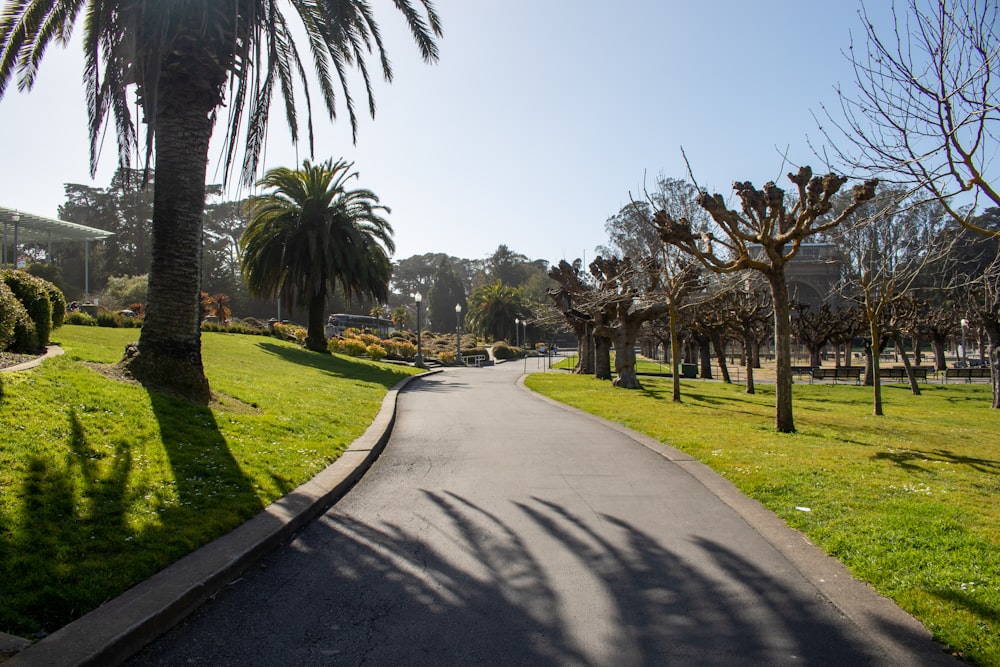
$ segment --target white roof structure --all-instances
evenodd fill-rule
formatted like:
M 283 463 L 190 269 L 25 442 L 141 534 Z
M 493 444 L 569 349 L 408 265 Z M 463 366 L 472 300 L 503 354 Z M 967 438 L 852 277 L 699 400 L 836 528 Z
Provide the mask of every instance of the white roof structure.
M 49 247 L 49 254 L 51 254 L 51 242 L 84 242 L 85 246 L 84 257 L 85 261 L 84 290 L 89 298 L 89 245 L 91 241 L 102 240 L 114 235 L 112 232 L 57 219 L 49 218 L 6 207 L 0 206 L 0 232 L 2 239 L 0 246 L 0 269 L 12 265 L 17 266 L 19 252 L 18 247 L 24 244 L 43 244 Z
M 0 206 L 0 223 L 3 227 L 5 242 L 46 244 L 51 242 L 68 241 L 92 241 L 104 239 L 113 235 L 111 232 L 57 219 L 49 218 L 16 209 Z

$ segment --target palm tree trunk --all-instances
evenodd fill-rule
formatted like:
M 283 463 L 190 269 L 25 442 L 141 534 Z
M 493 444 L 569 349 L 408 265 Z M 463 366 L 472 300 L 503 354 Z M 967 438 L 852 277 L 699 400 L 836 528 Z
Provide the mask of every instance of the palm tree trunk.
M 191 106 L 171 105 L 170 112 L 158 115 L 155 150 L 156 174 L 152 231 L 152 255 L 145 317 L 138 344 L 127 349 L 123 364 L 130 374 L 142 383 L 168 390 L 200 403 L 205 403 L 212 397 L 202 362 L 199 317 L 200 267 L 207 159 L 212 122 L 208 111 Z
M 325 323 L 324 314 L 327 294 L 325 289 L 320 289 L 319 293 L 315 293 L 311 296 L 308 304 L 307 325 L 307 334 L 305 345 L 307 349 L 318 352 L 329 353 L 325 333 Z M 325 278 L 322 283 L 325 285 Z

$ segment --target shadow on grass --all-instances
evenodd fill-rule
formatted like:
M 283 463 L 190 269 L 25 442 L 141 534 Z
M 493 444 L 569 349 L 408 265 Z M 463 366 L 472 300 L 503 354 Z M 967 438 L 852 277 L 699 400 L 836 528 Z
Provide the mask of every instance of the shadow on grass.
M 29 637 L 56 630 L 151 575 L 197 547 L 237 526 L 263 509 L 251 480 L 243 474 L 208 408 L 150 391 L 148 396 L 158 424 L 162 445 L 173 475 L 173 483 L 160 486 L 133 475 L 138 460 L 159 455 L 156 442 L 134 452 L 124 441 L 97 448 L 91 443 L 86 422 L 75 408 L 69 410 L 63 459 L 39 456 L 29 459 L 20 494 L 19 526 L 0 516 L 0 630 Z
M 1000 461 L 956 454 L 948 450 L 939 449 L 930 451 L 907 449 L 907 450 L 877 453 L 872 456 L 872 460 L 888 460 L 907 470 L 925 472 L 929 469 L 917 464 L 921 462 L 936 462 L 967 466 L 979 472 L 996 475 L 1000 474 Z
M 299 348 L 293 348 L 269 342 L 259 342 L 258 347 L 264 351 L 291 363 L 316 369 L 335 377 L 361 380 L 378 383 L 388 388 L 409 374 L 401 370 L 395 370 L 390 366 L 370 366 L 363 364 L 348 363 L 334 355 L 320 353 Z

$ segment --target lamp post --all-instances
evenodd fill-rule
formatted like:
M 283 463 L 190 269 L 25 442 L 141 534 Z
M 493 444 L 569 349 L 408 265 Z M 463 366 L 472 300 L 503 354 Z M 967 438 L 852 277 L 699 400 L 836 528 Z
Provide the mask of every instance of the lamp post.
M 456 316 L 456 364 L 461 364 L 462 360 L 460 347 L 461 329 L 461 315 L 462 309 L 460 304 L 456 304 L 455 308 Z
M 417 353 L 415 361 L 415 367 L 424 368 L 424 364 L 422 352 L 421 335 L 421 309 L 422 295 L 418 292 L 414 294 L 414 299 L 416 304 L 417 316 Z
M 969 323 L 968 319 L 962 318 L 960 322 L 962 330 L 962 342 L 961 359 L 964 365 L 967 360 L 966 345 L 967 335 L 967 331 Z
M 516 346 L 520 348 L 520 318 L 515 318 L 515 328 Z
M 20 216 L 19 211 L 15 210 L 14 211 L 11 216 L 11 220 L 13 223 L 14 230 L 13 243 L 13 268 L 18 269 L 17 263 L 18 261 L 18 237 Z M 4 242 L 6 246 L 6 227 L 5 225 Z

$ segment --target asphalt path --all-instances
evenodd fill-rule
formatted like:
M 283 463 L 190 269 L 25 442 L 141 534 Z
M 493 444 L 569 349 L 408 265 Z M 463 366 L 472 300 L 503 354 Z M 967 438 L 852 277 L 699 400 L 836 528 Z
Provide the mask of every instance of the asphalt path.
M 958 664 L 943 653 L 909 617 L 868 590 L 756 504 L 741 498 L 725 481 L 682 454 L 543 399 L 518 386 L 524 362 L 479 369 L 453 369 L 412 382 L 399 396 L 397 421 L 386 450 L 357 486 L 320 518 L 129 662 L 135 665 L 921 665 Z

